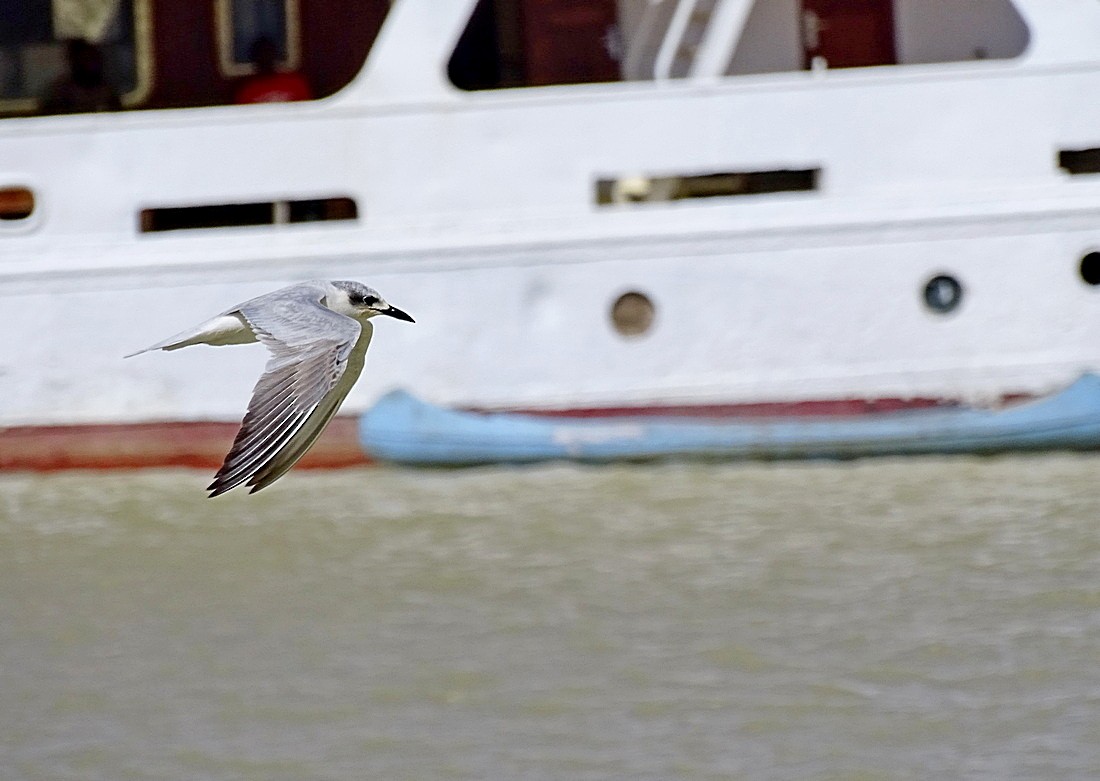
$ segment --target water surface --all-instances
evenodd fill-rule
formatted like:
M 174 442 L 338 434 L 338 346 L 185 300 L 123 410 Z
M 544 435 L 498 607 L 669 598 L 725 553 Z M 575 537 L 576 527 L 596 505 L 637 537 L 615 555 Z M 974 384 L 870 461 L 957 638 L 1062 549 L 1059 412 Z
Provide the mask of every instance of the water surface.
M 0 476 L 0 777 L 7 779 L 662 779 L 757 779 L 1098 778 L 1100 762 L 1100 456 L 923 459 L 776 465 L 704 464 L 423 471 L 384 469 L 294 473 L 264 493 L 205 499 L 208 474 L 188 471 Z

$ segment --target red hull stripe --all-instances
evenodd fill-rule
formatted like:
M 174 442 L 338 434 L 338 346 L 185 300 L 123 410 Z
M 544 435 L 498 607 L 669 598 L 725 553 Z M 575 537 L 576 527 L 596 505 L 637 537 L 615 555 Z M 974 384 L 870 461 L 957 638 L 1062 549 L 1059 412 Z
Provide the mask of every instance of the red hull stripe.
M 47 471 L 71 469 L 114 469 L 170 467 L 219 468 L 240 424 L 225 422 L 162 422 L 158 423 L 0 427 L 0 469 Z M 600 418 L 664 416 L 721 419 L 739 418 L 861 415 L 911 409 L 957 406 L 957 402 L 934 398 L 894 399 L 886 398 L 701 405 L 590 408 L 566 410 L 507 410 L 533 415 L 584 418 Z M 338 468 L 372 463 L 359 446 L 357 417 L 336 417 L 316 444 L 299 464 L 299 468 Z
M 224 422 L 165 422 L 158 423 L 48 426 L 32 426 L 0 428 L 0 469 L 46 471 L 73 469 L 118 469 L 164 467 L 219 468 L 240 424 Z M 299 464 L 298 468 L 334 468 L 365 464 L 369 462 L 359 446 L 356 417 L 338 417 L 332 421 L 320 439 Z

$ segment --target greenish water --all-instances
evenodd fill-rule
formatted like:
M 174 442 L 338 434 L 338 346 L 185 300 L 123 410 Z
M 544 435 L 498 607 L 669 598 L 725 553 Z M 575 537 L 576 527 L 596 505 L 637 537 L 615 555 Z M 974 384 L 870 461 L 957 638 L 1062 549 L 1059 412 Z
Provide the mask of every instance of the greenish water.
M 670 465 L 423 471 L 383 469 L 293 474 L 263 494 L 204 498 L 208 474 L 188 471 L 0 477 L 0 779 L 15 779 L 538 779 L 1083 779 L 1100 777 L 1100 457 L 1059 455 L 1027 458 L 933 459 L 778 465 Z

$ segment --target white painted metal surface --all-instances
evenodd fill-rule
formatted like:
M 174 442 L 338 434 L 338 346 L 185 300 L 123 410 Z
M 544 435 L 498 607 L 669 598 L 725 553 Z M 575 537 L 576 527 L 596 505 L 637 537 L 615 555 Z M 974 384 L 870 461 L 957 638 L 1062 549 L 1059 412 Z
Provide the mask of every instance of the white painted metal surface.
M 395 5 L 359 79 L 330 99 L 308 103 L 0 120 L 0 184 L 32 187 L 39 205 L 31 219 L 0 225 L 0 425 L 236 418 L 264 359 L 262 348 L 193 350 L 187 355 L 122 360 L 121 355 L 257 293 L 305 278 L 361 279 L 418 319 L 416 327 L 379 327 L 367 370 L 346 408 L 363 408 L 396 385 L 437 403 L 507 407 L 555 407 L 903 396 L 988 397 L 1049 390 L 1100 366 L 1100 290 L 1079 278 L 1079 258 L 1100 246 L 1100 175 L 1071 176 L 1057 167 L 1057 151 L 1100 146 L 1100 4 L 1093 0 L 1019 1 L 1030 37 L 1026 53 L 1014 59 L 716 77 L 708 59 L 705 78 L 460 93 L 446 81 L 445 64 L 470 10 L 468 0 L 403 0 Z M 818 191 L 597 206 L 597 178 L 787 169 L 820 168 Z M 141 234 L 137 214 L 146 207 L 332 197 L 355 197 L 359 221 Z M 656 304 L 655 326 L 644 337 L 625 339 L 613 331 L 610 304 L 627 289 L 645 292 Z M 922 303 L 923 285 L 937 273 L 952 273 L 965 288 L 963 304 L 950 315 L 934 315 Z

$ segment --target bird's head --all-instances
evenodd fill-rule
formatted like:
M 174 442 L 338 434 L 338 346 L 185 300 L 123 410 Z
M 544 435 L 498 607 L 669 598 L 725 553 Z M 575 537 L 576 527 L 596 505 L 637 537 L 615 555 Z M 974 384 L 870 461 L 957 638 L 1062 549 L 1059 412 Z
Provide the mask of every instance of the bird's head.
M 405 312 L 389 304 L 373 289 L 358 282 L 350 281 L 337 281 L 332 284 L 346 295 L 346 309 L 344 308 L 345 302 L 341 301 L 336 307 L 330 304 L 330 308 L 357 319 L 364 320 L 380 315 L 385 315 L 409 322 L 415 322 L 413 318 Z

